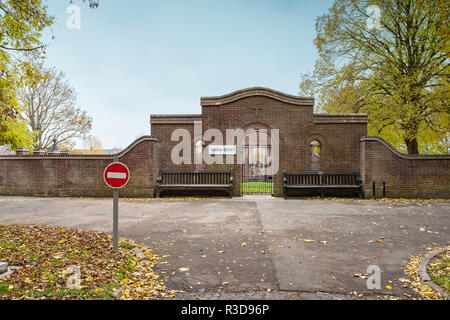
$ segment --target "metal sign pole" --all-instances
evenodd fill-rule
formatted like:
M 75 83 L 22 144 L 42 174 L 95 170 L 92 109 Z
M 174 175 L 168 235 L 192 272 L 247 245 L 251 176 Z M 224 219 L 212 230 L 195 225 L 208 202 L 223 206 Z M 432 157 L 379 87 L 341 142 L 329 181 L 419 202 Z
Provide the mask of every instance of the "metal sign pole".
M 118 250 L 118 198 L 119 190 L 114 188 L 113 193 L 113 250 L 116 251 Z
M 119 247 L 119 228 L 118 223 L 119 217 L 118 213 L 119 199 L 119 189 L 125 186 L 128 182 L 130 178 L 130 172 L 128 168 L 125 164 L 119 162 L 119 156 L 114 156 L 113 162 L 108 165 L 105 169 L 103 173 L 103 177 L 106 185 L 113 189 L 113 250 L 117 251 Z
M 113 250 L 116 251 L 118 250 L 118 202 L 119 190 L 117 189 L 113 189 Z M 114 162 L 118 162 L 119 161 L 118 156 L 114 157 Z

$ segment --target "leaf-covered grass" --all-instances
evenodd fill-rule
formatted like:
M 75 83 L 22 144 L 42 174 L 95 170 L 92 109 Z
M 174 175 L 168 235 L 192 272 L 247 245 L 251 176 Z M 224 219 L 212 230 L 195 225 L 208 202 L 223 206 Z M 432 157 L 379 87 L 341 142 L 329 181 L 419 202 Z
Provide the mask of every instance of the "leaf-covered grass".
M 442 287 L 447 293 L 450 293 L 450 250 L 446 250 L 437 256 L 428 264 L 427 268 L 427 272 L 430 276 L 431 280 Z
M 121 239 L 119 251 L 112 251 L 112 238 L 108 234 L 90 231 L 43 226 L 0 225 L 0 259 L 9 263 L 9 265 L 22 267 L 12 274 L 4 278 L 0 278 L 0 299 L 114 299 L 113 293 L 122 287 L 122 299 L 148 299 L 174 296 L 173 292 L 165 290 L 165 285 L 153 271 L 152 267 L 163 262 L 147 248 L 126 239 Z M 139 250 L 146 257 L 138 256 L 135 250 Z
M 411 277 L 411 281 L 408 281 L 404 284 L 415 291 L 421 298 L 435 300 L 441 300 L 446 299 L 440 293 L 434 290 L 420 278 L 418 270 L 420 263 L 426 256 L 441 249 L 439 248 L 432 248 L 422 255 L 411 257 L 408 264 L 405 269 L 405 273 Z M 429 264 L 427 268 L 427 272 L 434 283 L 437 277 L 444 281 L 449 278 L 449 265 L 448 254 L 450 247 L 447 247 L 447 250 L 444 256 L 440 255 Z M 447 266 L 444 266 L 446 262 Z

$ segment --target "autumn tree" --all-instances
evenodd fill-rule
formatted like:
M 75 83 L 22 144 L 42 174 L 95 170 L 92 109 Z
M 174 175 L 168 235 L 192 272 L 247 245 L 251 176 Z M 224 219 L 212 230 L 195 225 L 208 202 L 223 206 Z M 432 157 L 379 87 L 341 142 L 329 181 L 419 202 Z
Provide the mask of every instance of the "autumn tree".
M 58 143 L 57 146 L 60 151 L 69 151 L 74 154 L 105 154 L 105 150 L 104 150 L 101 142 L 98 137 L 93 135 L 89 135 L 82 140 L 83 144 L 83 149 L 76 149 L 76 142 L 72 140 L 69 140 L 65 142 Z
M 72 140 L 68 140 L 66 141 L 57 143 L 57 147 L 59 151 L 68 151 L 75 154 L 74 149 L 76 145 L 76 141 Z
M 316 19 L 316 34 L 315 42 L 319 55 L 312 73 L 302 75 L 299 92 L 304 95 L 316 95 L 319 110 L 332 113 L 369 113 L 369 134 L 379 135 L 401 150 L 406 150 L 410 154 L 437 152 L 448 153 L 450 144 L 449 71 L 449 2 L 444 0 L 336 0 L 327 14 L 321 16 Z
M 103 147 L 101 142 L 97 136 L 90 135 L 85 138 L 84 141 L 85 152 L 88 154 L 104 154 L 104 152 Z
M 28 61 L 39 58 L 43 56 L 45 47 L 40 40 L 41 32 L 48 26 L 52 24 L 53 18 L 48 15 L 47 8 L 41 0 L 0 0 L 0 144 L 11 144 L 14 150 L 17 146 L 31 147 L 33 135 L 24 123 L 20 116 L 21 110 L 17 99 L 16 90 L 25 83 L 34 81 L 36 75 L 33 70 Z
M 35 62 L 45 57 L 46 46 L 41 40 L 42 32 L 54 22 L 54 17 L 49 15 L 44 0 L 0 0 L 0 144 L 10 144 L 14 149 L 19 146 L 32 148 L 33 135 L 21 117 L 22 110 L 17 98 L 17 89 L 25 85 L 29 85 L 40 80 L 40 74 L 35 72 L 30 62 Z M 94 0 L 82 0 L 92 8 L 98 7 L 100 1 Z
M 34 148 L 41 149 L 47 149 L 52 145 L 54 137 L 58 143 L 63 143 L 75 138 L 84 138 L 92 127 L 92 120 L 86 112 L 77 107 L 77 101 L 76 92 L 65 78 L 64 74 L 53 69 L 37 68 L 42 76 L 42 79 L 36 84 L 19 88 L 18 93 L 18 97 L 24 111 L 22 115 L 30 129 L 35 133 L 33 144 Z

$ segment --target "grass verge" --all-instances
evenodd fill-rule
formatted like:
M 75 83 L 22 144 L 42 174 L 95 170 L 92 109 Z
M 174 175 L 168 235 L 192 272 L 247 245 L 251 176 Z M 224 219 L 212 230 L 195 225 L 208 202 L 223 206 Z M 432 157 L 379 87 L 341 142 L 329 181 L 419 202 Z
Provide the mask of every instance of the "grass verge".
M 440 293 L 434 290 L 426 283 L 420 278 L 418 270 L 421 260 L 428 255 L 440 250 L 440 248 L 428 248 L 428 251 L 424 254 L 410 258 L 409 262 L 404 271 L 408 275 L 413 279 L 405 281 L 404 285 L 409 287 L 418 294 L 421 298 L 431 300 L 447 300 Z M 448 269 L 449 267 L 441 269 L 441 260 L 436 261 L 436 270 L 446 270 L 448 271 L 439 272 L 439 277 L 443 279 L 449 277 Z M 430 277 L 434 283 L 433 273 L 429 273 Z
M 427 267 L 427 271 L 432 281 L 440 286 L 448 293 L 450 293 L 450 250 L 446 250 L 432 259 Z

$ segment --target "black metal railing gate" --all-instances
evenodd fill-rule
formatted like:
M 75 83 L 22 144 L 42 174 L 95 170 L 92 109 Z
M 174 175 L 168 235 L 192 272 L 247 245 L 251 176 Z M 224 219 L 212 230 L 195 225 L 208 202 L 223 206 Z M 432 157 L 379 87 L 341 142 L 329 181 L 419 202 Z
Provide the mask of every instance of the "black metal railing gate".
M 273 185 L 272 176 L 267 174 L 269 165 L 267 162 L 267 155 L 270 151 L 269 147 L 251 147 L 245 146 L 244 151 L 244 157 L 245 161 L 242 168 L 241 191 L 242 195 L 265 195 L 263 194 L 273 195 Z
M 261 195 L 265 194 L 272 195 L 273 193 L 273 184 L 271 176 L 242 176 L 241 187 L 241 191 L 243 195 Z

